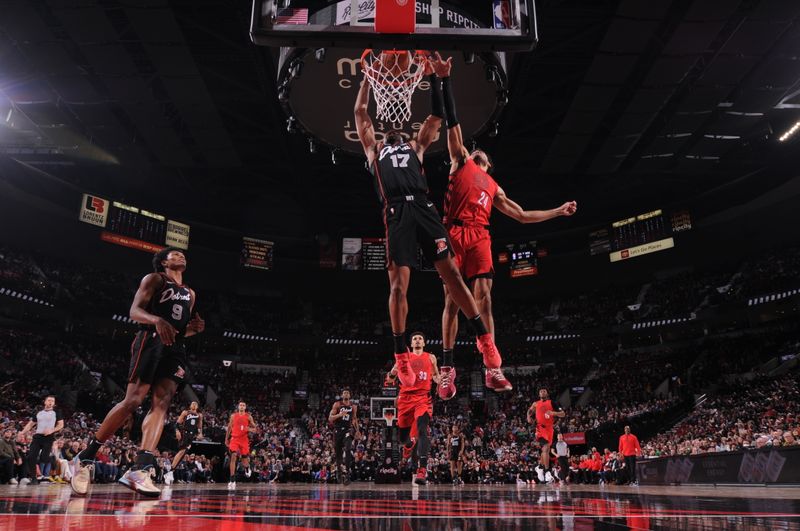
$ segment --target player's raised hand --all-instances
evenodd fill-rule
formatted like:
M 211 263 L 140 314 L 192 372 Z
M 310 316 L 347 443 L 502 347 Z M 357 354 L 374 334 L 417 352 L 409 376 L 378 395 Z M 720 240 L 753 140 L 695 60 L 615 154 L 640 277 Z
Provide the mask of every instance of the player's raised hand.
M 571 216 L 576 213 L 577 209 L 577 201 L 569 201 L 558 207 L 557 211 L 560 216 Z
M 433 56 L 429 57 L 429 62 L 437 76 L 437 77 L 442 78 L 449 77 L 451 72 L 452 64 L 452 57 L 449 57 L 445 62 L 438 51 Z
M 163 344 L 167 346 L 171 346 L 175 342 L 175 338 L 177 331 L 170 323 L 163 319 L 159 319 L 155 325 L 156 331 L 161 340 Z

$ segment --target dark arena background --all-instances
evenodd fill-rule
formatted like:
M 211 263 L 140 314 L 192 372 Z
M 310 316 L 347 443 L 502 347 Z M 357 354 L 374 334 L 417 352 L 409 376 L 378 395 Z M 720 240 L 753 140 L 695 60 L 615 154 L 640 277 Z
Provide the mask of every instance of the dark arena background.
M 0 528 L 5 529 L 549 529 L 800 529 L 800 107 L 800 2 L 792 0 L 0 0 Z M 425 150 L 423 165 L 427 186 L 391 193 L 392 180 L 421 176 L 402 149 Z M 377 115 L 375 97 L 410 109 L 399 121 Z M 471 230 L 482 243 L 468 253 L 458 250 Z M 460 193 L 479 208 L 454 214 Z M 405 264 L 398 261 L 398 241 L 412 242 Z M 445 303 L 443 282 L 465 310 Z M 451 77 L 433 53 L 453 58 Z M 369 100 L 355 105 L 365 75 Z M 367 171 L 364 144 L 380 170 Z M 411 265 L 407 294 L 399 277 Z

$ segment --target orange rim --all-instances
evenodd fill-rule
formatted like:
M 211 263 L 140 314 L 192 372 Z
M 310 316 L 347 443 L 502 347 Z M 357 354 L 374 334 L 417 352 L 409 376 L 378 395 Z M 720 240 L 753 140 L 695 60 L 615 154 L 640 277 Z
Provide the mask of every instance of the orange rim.
M 424 50 L 381 50 L 380 54 L 389 54 L 394 55 L 409 54 L 411 61 L 418 58 L 421 62 L 420 65 L 424 68 L 428 60 L 429 51 Z M 373 49 L 368 48 L 362 53 L 361 60 L 362 68 L 366 75 L 370 75 L 368 69 L 366 68 L 367 64 L 366 60 L 369 54 L 373 53 Z M 398 86 L 410 83 L 412 79 L 408 79 L 401 82 L 396 82 L 384 83 L 394 86 Z

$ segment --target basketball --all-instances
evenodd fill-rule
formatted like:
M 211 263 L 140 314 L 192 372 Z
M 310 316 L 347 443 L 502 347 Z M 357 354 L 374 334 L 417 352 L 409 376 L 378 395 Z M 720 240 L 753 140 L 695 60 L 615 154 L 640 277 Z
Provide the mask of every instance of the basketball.
M 405 52 L 388 51 L 384 52 L 381 52 L 379 59 L 385 72 L 395 77 L 400 77 L 409 70 L 410 64 L 410 52 Z

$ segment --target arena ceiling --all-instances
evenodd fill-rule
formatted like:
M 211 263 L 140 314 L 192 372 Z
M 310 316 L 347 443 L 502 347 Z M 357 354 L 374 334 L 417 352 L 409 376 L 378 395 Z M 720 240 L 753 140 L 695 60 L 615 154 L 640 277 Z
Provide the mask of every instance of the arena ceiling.
M 305 138 L 289 134 L 276 94 L 274 54 L 249 42 L 250 0 L 2 0 L 0 10 L 0 155 L 15 158 L 73 183 L 76 187 L 200 222 L 280 237 L 306 237 L 322 232 L 371 231 L 379 226 L 374 192 L 360 160 L 346 157 L 333 166 L 326 151 L 309 154 Z M 556 229 L 608 221 L 654 206 L 687 203 L 700 194 L 749 176 L 745 196 L 775 185 L 796 164 L 796 144 L 777 140 L 800 116 L 800 2 L 790 0 L 545 0 L 538 2 L 540 45 L 536 52 L 518 57 L 510 70 L 516 84 L 496 138 L 478 139 L 496 158 L 501 185 L 522 205 L 544 208 L 573 197 L 581 202 L 581 218 L 552 225 Z M 445 167 L 435 160 L 430 182 L 434 193 L 442 192 Z M 695 207 L 708 213 L 723 208 L 731 196 L 722 194 Z M 514 224 L 502 222 L 500 229 L 513 235 Z

